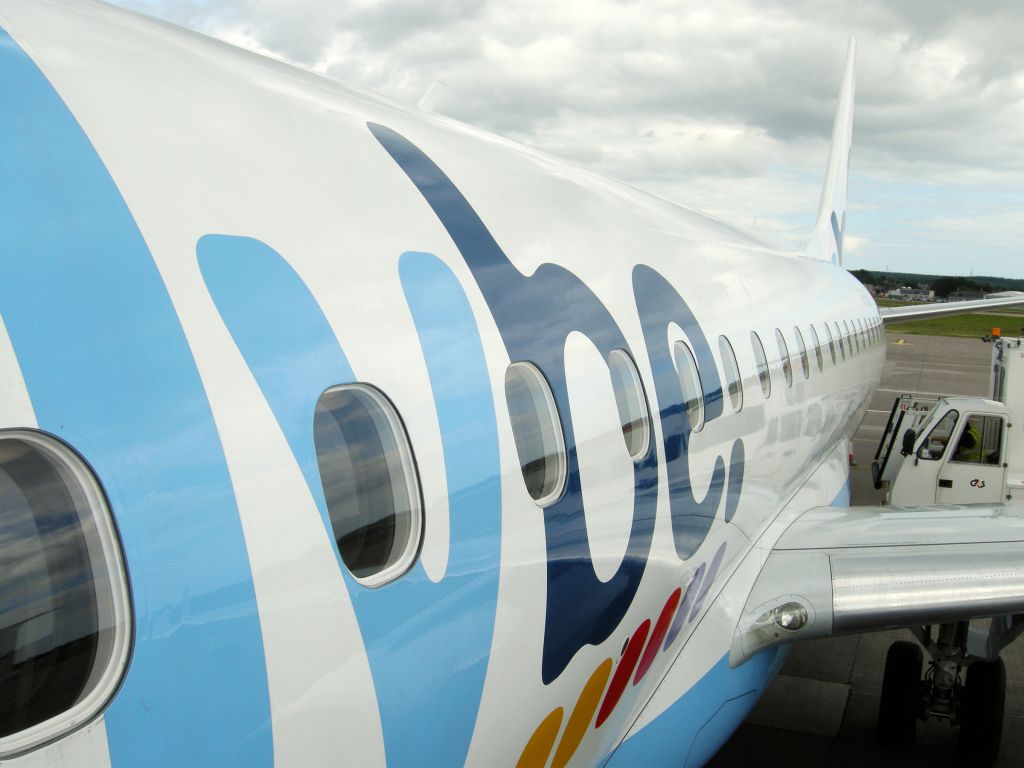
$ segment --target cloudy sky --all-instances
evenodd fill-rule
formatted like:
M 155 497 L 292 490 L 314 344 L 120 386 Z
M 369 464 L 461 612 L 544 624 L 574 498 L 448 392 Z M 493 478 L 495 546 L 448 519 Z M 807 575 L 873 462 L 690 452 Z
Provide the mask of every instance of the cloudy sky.
M 415 105 L 426 93 L 433 110 L 493 131 L 677 201 L 703 209 L 792 246 L 800 246 L 811 229 L 816 211 L 847 40 L 858 41 L 857 94 L 846 259 L 847 267 L 927 273 L 1024 276 L 1024 44 L 1024 2 L 1002 1 L 914 0 L 721 0 L 714 3 L 674 0 L 241 0 L 116 0 L 120 3 Z

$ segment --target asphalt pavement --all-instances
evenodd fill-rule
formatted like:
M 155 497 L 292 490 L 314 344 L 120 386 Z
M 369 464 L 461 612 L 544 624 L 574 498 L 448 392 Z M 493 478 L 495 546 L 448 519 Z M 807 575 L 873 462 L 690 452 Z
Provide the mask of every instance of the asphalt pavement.
M 958 766 L 957 729 L 935 719 L 917 725 L 917 743 L 910 751 L 890 752 L 875 744 L 874 730 L 886 653 L 892 641 L 914 637 L 906 630 L 804 642 L 795 646 L 777 678 L 742 726 L 709 764 L 714 768 L 790 766 L 801 768 L 948 766 Z M 851 474 L 853 504 L 870 505 L 882 502 L 882 492 L 872 488 L 870 465 L 894 401 L 901 393 L 988 396 L 991 347 L 980 340 L 887 333 L 887 360 L 882 380 L 854 440 L 854 463 Z M 1024 768 L 1024 641 L 1019 640 L 1002 652 L 1007 668 L 1007 694 L 1002 746 L 996 766 L 1000 768 Z

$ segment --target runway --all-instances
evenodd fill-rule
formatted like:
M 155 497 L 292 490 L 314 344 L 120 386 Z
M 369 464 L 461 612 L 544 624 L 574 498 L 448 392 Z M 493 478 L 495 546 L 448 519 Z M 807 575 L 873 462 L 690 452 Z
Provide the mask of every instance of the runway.
M 935 719 L 918 725 L 917 745 L 909 752 L 889 752 L 875 745 L 874 730 L 886 653 L 893 640 L 914 638 L 909 631 L 894 631 L 806 642 L 795 647 L 774 683 L 738 731 L 709 764 L 715 768 L 729 768 L 752 765 L 821 768 L 843 766 L 886 768 L 890 766 L 957 766 L 957 729 Z M 975 339 L 905 335 L 888 332 L 887 360 L 882 380 L 854 440 L 854 465 L 851 475 L 853 504 L 879 504 L 883 493 L 873 488 L 869 467 L 895 398 L 902 392 L 988 396 L 991 346 Z M 1007 694 L 1002 745 L 996 767 L 1024 768 L 1024 643 L 1020 639 L 1003 652 L 1007 668 Z

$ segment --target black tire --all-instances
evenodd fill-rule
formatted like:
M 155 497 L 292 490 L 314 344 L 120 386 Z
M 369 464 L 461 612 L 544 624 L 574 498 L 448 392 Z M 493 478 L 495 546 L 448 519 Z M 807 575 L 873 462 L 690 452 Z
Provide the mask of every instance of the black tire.
M 1004 661 L 1000 658 L 993 661 L 975 662 L 968 666 L 961 701 L 959 746 L 961 761 L 964 765 L 989 766 L 994 762 L 999 752 L 1004 718 L 1006 683 L 1006 673 Z
M 891 645 L 887 654 L 876 728 L 876 736 L 881 745 L 890 749 L 906 749 L 914 744 L 920 699 L 923 651 L 917 643 L 899 640 Z

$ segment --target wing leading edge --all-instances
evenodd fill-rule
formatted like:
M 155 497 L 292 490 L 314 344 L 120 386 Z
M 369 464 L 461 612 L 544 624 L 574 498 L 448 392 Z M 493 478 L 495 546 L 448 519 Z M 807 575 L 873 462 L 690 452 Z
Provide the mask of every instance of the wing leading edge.
M 887 325 L 895 323 L 928 318 L 982 311 L 1002 307 L 1024 304 L 1024 292 L 1006 292 L 1007 295 L 987 299 L 941 303 L 928 303 L 894 307 L 884 307 L 879 309 L 879 314 Z
M 814 508 L 800 516 L 775 543 L 748 597 L 732 643 L 730 665 L 737 666 L 763 648 L 798 640 L 887 629 L 937 624 L 1024 613 L 1024 504 L 986 504 L 953 506 Z M 1000 637 L 986 639 L 990 646 L 978 650 L 979 655 L 991 655 L 1024 625 L 1011 619 L 998 622 Z

